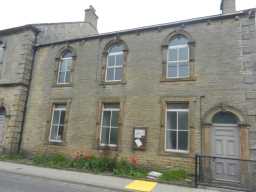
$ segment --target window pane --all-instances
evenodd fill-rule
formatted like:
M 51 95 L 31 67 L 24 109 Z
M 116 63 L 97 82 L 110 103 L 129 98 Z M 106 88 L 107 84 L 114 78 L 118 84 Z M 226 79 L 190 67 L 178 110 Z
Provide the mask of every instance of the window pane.
M 119 109 L 119 107 L 120 107 L 118 103 L 107 103 L 105 104 L 104 105 L 104 109 Z
M 179 51 L 179 60 L 188 60 L 188 48 L 186 47 L 184 48 L 180 48 Z
M 107 80 L 112 81 L 110 80 L 114 80 L 114 68 L 110 68 L 108 69 L 107 70 Z
M 121 80 L 122 78 L 122 68 L 116 68 L 116 69 L 115 73 L 116 71 L 115 76 L 115 80 Z
M 177 61 L 177 49 L 169 49 L 168 53 L 169 52 L 168 60 L 171 61 Z
M 108 58 L 108 66 L 114 66 L 115 64 L 115 56 L 113 55 L 109 55 Z
M 168 109 L 188 109 L 188 104 L 186 103 L 168 103 L 167 106 Z
M 59 76 L 58 83 L 64 83 L 65 81 L 65 72 L 59 72 Z
M 116 55 L 116 66 L 124 65 L 123 64 L 123 54 L 119 54 L 121 55 Z
M 166 145 L 167 149 L 177 149 L 177 136 L 176 131 L 167 131 L 166 134 L 167 134 L 166 137 Z
M 64 60 L 63 61 L 61 67 L 61 71 L 70 71 L 72 62 L 72 59 L 66 59 Z
M 62 58 L 69 58 L 73 56 L 72 52 L 68 50 L 65 50 L 62 55 Z
M 175 38 L 171 39 L 170 43 L 168 44 L 171 46 L 183 45 L 188 43 L 188 39 L 183 35 L 176 35 Z
M 213 123 L 220 124 L 237 124 L 239 122 L 239 118 L 238 120 L 237 116 L 230 112 L 226 111 L 227 112 L 218 112 L 218 113 L 214 115 L 213 119 Z
M 58 140 L 57 136 L 58 126 L 56 125 L 57 126 L 53 125 L 51 129 L 51 135 L 50 139 L 53 140 Z
M 167 112 L 167 129 L 175 129 L 176 131 L 177 127 L 177 112 Z
M 60 111 L 54 111 L 53 117 L 53 121 L 52 124 L 56 124 L 54 125 L 59 124 L 59 121 Z
M 179 141 L 178 145 L 178 149 L 181 150 L 187 150 L 188 148 L 188 132 L 186 131 L 179 131 L 178 140 Z
M 118 111 L 112 111 L 111 127 L 118 127 L 118 123 L 119 113 Z
M 188 130 L 188 112 L 178 112 L 178 129 L 181 130 Z
M 124 45 L 122 44 L 115 44 L 117 45 L 113 45 L 109 50 L 109 53 L 119 52 L 124 50 Z
M 108 126 L 109 128 L 110 124 L 110 120 L 111 112 L 109 111 L 104 111 L 103 114 L 103 120 L 102 125 L 104 126 Z
M 109 144 L 109 130 L 111 129 L 103 127 L 102 126 L 101 139 L 101 144 Z
M 70 72 L 66 72 L 65 80 L 65 84 L 66 83 L 70 82 Z
M 58 140 L 62 140 L 63 138 L 64 125 L 60 125 L 59 128 L 58 136 Z
M 185 77 L 189 76 L 189 69 L 188 62 L 183 62 L 179 63 L 179 76 L 181 77 Z
M 64 125 L 65 119 L 65 111 L 61 111 L 60 114 L 61 115 L 60 118 L 60 124 L 63 125 Z
M 168 77 L 177 77 L 177 68 L 176 64 L 177 66 L 176 62 L 174 66 L 173 63 L 171 66 L 169 63 L 168 68 Z
M 118 129 L 116 128 L 112 128 L 111 131 L 110 140 L 110 144 L 114 144 L 117 145 L 118 131 Z

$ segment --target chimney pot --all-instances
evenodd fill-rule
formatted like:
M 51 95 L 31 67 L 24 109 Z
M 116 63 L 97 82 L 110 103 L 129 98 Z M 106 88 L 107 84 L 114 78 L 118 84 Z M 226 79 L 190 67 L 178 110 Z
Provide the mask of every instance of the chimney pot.
M 95 29 L 97 29 L 97 25 L 98 17 L 96 14 L 96 10 L 95 9 L 91 4 L 88 9 L 85 9 L 85 19 L 84 21 L 91 24 Z
M 236 0 L 222 0 L 221 3 L 220 10 L 221 8 L 222 14 L 227 14 L 236 12 Z

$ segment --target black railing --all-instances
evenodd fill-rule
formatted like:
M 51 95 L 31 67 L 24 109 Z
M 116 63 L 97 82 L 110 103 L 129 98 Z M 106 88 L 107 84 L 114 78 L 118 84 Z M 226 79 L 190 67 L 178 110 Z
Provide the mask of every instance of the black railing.
M 196 155 L 195 162 L 195 186 L 197 187 L 199 185 L 204 186 L 217 187 L 245 191 L 256 192 L 256 161 L 227 158 L 207 156 Z

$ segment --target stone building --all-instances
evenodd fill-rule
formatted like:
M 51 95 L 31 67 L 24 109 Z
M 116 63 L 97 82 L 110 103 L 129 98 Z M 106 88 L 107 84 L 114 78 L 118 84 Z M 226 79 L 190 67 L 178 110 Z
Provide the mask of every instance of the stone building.
M 92 8 L 85 10 L 85 19 L 83 22 L 63 23 L 39 24 L 28 25 L 20 27 L 3 30 L 0 31 L 0 151 L 9 152 L 17 152 L 19 149 L 24 122 L 28 92 L 31 79 L 31 74 L 34 58 L 36 51 L 36 46 L 40 44 L 69 39 L 72 38 L 77 38 L 85 36 L 98 34 L 97 27 L 97 17 L 94 12 L 96 11 Z
M 196 154 L 243 159 L 256 159 L 256 69 L 256 38 L 255 9 L 235 11 L 235 0 L 223 0 L 221 4 L 222 13 L 217 15 L 103 34 L 99 34 L 86 25 L 82 30 L 80 24 L 63 24 L 56 30 L 59 24 L 33 25 L 25 28 L 31 36 L 29 55 L 30 60 L 21 64 L 27 71 L 13 72 L 16 79 L 20 73 L 27 78 L 27 86 L 0 86 L 0 95 L 3 99 L 1 106 L 5 108 L 5 122 L 3 146 L 18 142 L 22 132 L 21 150 L 27 154 L 44 153 L 63 153 L 71 156 L 78 151 L 84 151 L 98 155 L 108 155 L 126 158 L 135 155 L 142 164 L 181 167 L 191 170 Z M 229 165 L 233 171 L 232 175 L 226 171 L 218 177 L 236 180 L 237 166 L 227 161 L 219 162 L 220 169 Z M 97 19 L 93 8 L 90 17 L 94 27 Z M 23 91 L 24 99 L 15 97 L 15 90 Z M 7 38 L 12 34 L 6 30 Z M 35 51 L 32 57 L 32 46 Z M 8 50 L 4 58 L 8 58 Z M 15 100 L 20 106 L 14 105 Z M 25 110 L 25 119 L 22 118 Z M 70 31 L 70 25 L 74 25 Z

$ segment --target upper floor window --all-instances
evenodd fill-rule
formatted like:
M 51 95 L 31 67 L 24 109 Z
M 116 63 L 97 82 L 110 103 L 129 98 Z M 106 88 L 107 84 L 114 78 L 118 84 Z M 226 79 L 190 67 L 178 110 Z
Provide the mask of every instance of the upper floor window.
M 167 64 L 166 77 L 169 78 L 188 78 L 190 74 L 189 61 L 189 50 L 188 39 L 183 35 L 177 35 L 169 41 L 169 42 L 167 54 Z
M 71 83 L 71 71 L 73 60 L 73 53 L 69 50 L 65 50 L 62 54 L 59 61 L 58 71 L 57 84 L 67 84 Z
M 107 56 L 107 60 L 105 76 L 105 80 L 106 82 L 121 81 L 123 77 L 122 78 L 123 74 L 124 56 L 124 45 L 120 44 L 116 44 L 109 48 Z

